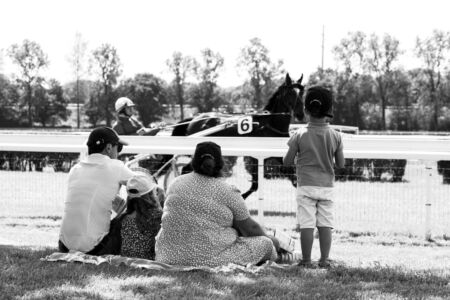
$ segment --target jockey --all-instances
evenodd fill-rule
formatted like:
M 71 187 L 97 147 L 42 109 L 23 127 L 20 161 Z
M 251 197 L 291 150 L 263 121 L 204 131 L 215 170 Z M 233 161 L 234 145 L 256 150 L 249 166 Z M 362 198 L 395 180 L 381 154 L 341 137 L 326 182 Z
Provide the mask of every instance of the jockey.
M 135 109 L 134 110 L 135 105 L 132 100 L 126 97 L 121 97 L 116 100 L 115 105 L 115 109 L 117 116 L 116 122 L 113 125 L 113 129 L 120 135 L 149 135 L 154 136 L 160 131 L 161 127 L 155 128 L 147 128 L 135 118 L 133 116 Z

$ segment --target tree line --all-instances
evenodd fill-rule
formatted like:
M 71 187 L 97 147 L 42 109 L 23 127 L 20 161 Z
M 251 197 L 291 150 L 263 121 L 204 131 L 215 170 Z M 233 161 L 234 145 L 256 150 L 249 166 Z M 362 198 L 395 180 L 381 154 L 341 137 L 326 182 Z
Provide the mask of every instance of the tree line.
M 111 125 L 114 118 L 114 101 L 121 96 L 126 96 L 135 101 L 140 118 L 145 125 L 165 118 L 172 107 L 178 106 L 180 110 L 179 118 L 183 120 L 186 105 L 192 106 L 200 113 L 219 109 L 226 112 L 244 111 L 261 109 L 280 83 L 286 71 L 283 60 L 272 60 L 268 49 L 259 38 L 253 38 L 242 48 L 235 64 L 237 69 L 246 75 L 243 84 L 229 88 L 221 88 L 217 82 L 224 65 L 224 59 L 220 53 L 208 48 L 200 50 L 200 60 L 177 51 L 167 58 L 166 66 L 173 76 L 170 83 L 150 73 L 137 74 L 133 77 L 121 79 L 122 65 L 118 51 L 113 45 L 106 43 L 89 52 L 81 35 L 77 34 L 69 60 L 73 73 L 73 81 L 63 85 L 55 79 L 42 78 L 41 73 L 49 64 L 49 59 L 37 42 L 28 40 L 9 46 L 5 55 L 16 65 L 19 72 L 10 77 L 0 73 L 0 126 L 44 126 L 56 126 L 68 118 L 67 103 L 83 104 L 83 110 L 77 114 L 77 127 L 96 126 L 100 124 Z M 421 63 L 420 67 L 406 69 L 399 67 L 399 61 L 405 51 L 401 49 L 399 40 L 388 34 L 381 36 L 359 32 L 350 32 L 332 49 L 336 67 L 323 69 L 319 67 L 309 77 L 307 84 L 325 84 L 332 88 L 336 96 L 333 124 L 356 126 L 363 130 L 450 131 L 450 72 L 449 68 L 450 32 L 435 30 L 429 37 L 417 38 L 413 53 Z M 300 66 L 292 72 L 301 73 Z

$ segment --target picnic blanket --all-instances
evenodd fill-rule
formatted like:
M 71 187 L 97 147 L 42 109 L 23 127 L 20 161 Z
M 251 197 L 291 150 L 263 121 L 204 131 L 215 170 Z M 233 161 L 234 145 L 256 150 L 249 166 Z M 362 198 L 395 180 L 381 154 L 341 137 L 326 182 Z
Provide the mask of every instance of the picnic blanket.
M 248 273 L 256 273 L 266 269 L 284 269 L 293 267 L 293 265 L 287 264 L 279 264 L 269 261 L 260 266 L 258 266 L 251 264 L 244 266 L 233 264 L 229 264 L 225 266 L 214 267 L 214 268 L 203 266 L 179 266 L 171 265 L 150 260 L 135 258 L 125 257 L 117 255 L 111 255 L 95 256 L 76 251 L 72 251 L 68 253 L 55 252 L 41 259 L 42 261 L 55 262 L 59 261 L 62 262 L 77 262 L 98 265 L 107 263 L 115 266 L 124 265 L 135 268 L 155 270 L 174 271 L 186 271 L 201 270 L 213 273 L 229 273 L 237 271 L 240 271 Z

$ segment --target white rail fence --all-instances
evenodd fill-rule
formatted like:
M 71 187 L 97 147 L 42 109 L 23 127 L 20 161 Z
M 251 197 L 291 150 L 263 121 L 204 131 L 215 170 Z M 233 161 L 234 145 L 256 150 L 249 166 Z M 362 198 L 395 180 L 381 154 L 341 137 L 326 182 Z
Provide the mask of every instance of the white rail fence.
M 380 225 L 377 220 L 384 225 L 388 223 L 392 225 L 392 230 L 416 232 L 420 231 L 428 238 L 435 232 L 449 235 L 450 220 L 450 185 L 443 185 L 438 178 L 435 165 L 438 160 L 450 160 L 450 137 L 438 136 L 382 136 L 344 135 L 344 152 L 346 158 L 395 159 L 407 159 L 410 171 L 418 172 L 419 176 L 407 184 L 355 182 L 342 184 L 337 182 L 337 191 L 341 192 L 336 202 L 343 204 L 341 210 L 335 213 L 341 219 L 340 223 L 345 230 L 358 230 L 360 223 L 373 221 L 373 230 Z M 270 157 L 282 157 L 287 149 L 287 138 L 247 138 L 225 137 L 175 137 L 157 136 L 151 137 L 128 136 L 124 137 L 131 145 L 124 147 L 123 153 L 144 154 L 165 154 L 188 155 L 192 154 L 197 143 L 208 139 L 221 145 L 223 154 L 230 156 L 252 156 L 258 160 L 258 173 L 260 185 L 256 195 L 249 199 L 249 206 L 257 210 L 260 221 L 277 225 L 278 220 L 265 217 L 263 212 L 268 209 L 269 202 L 279 207 L 286 204 L 285 210 L 295 212 L 295 189 L 285 187 L 290 185 L 281 180 L 275 180 L 270 183 L 264 179 L 264 159 Z M 0 134 L 0 151 L 80 153 L 85 156 L 87 133 L 71 134 Z M 390 216 L 390 211 L 408 211 L 408 216 L 402 221 L 396 221 L 396 215 Z M 16 193 L 10 191 L 0 199 L 0 209 L 4 199 L 21 197 L 20 188 Z M 33 197 L 48 197 L 50 190 L 41 193 L 34 193 Z M 1 177 L 13 177 L 15 172 L 2 172 Z M 292 226 L 296 221 L 291 217 L 289 222 L 281 226 Z M 352 218 L 357 218 L 358 222 L 345 222 Z M 9 204 L 3 203 L 3 211 L 7 210 Z M 243 179 L 235 178 L 236 183 L 240 183 Z M 361 227 L 363 231 L 371 231 L 371 229 Z M 34 199 L 32 203 L 39 203 L 39 199 Z M 412 230 L 415 225 L 420 229 Z M 268 190 L 268 186 L 276 192 Z M 16 180 L 23 181 L 22 177 Z M 65 183 L 60 182 L 59 187 Z M 278 191 L 284 188 L 284 192 Z

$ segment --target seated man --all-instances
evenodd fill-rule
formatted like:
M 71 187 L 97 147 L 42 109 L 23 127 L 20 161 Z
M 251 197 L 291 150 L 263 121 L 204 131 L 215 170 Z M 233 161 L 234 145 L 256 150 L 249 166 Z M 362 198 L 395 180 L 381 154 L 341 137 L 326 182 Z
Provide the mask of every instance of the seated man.
M 160 131 L 161 127 L 151 128 L 147 128 L 142 125 L 137 119 L 133 117 L 135 104 L 134 105 L 133 101 L 126 97 L 121 97 L 115 101 L 115 108 L 117 115 L 116 121 L 113 125 L 113 129 L 120 135 L 147 135 L 154 136 Z
M 88 157 L 73 166 L 69 173 L 66 199 L 59 240 L 59 248 L 62 253 L 71 250 L 80 251 L 91 255 L 120 254 L 120 223 L 118 219 L 111 220 L 111 210 L 119 208 L 124 200 L 117 196 L 121 184 L 125 184 L 134 174 L 123 162 L 117 159 L 118 154 L 122 149 L 123 145 L 129 145 L 125 141 L 121 140 L 115 131 L 108 127 L 101 127 L 93 130 L 90 134 L 87 142 L 88 150 Z

